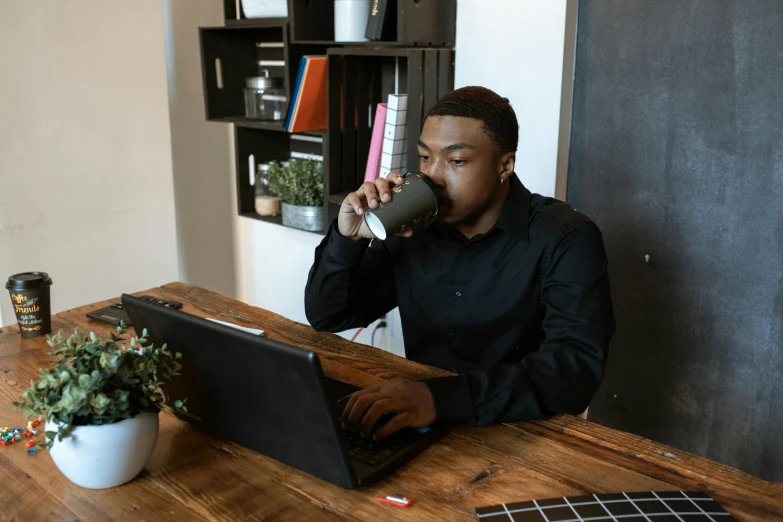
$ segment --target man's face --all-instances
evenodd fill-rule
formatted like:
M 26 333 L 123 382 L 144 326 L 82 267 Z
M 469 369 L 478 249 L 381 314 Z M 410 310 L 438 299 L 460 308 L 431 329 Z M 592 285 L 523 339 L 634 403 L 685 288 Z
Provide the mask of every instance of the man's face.
M 436 220 L 455 225 L 464 222 L 469 222 L 483 214 L 489 206 L 500 187 L 500 175 L 503 169 L 494 145 L 479 120 L 464 117 L 442 116 L 430 116 L 425 121 L 418 145 L 420 157 L 420 171 L 430 176 L 441 189 L 441 204 Z

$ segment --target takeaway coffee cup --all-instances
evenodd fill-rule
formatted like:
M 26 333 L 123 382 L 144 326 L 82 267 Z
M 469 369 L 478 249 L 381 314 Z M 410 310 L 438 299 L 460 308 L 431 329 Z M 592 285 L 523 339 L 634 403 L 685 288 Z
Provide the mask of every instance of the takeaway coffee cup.
M 53 280 L 45 272 L 26 272 L 10 276 L 5 286 L 9 290 L 21 334 L 25 337 L 35 337 L 47 334 L 51 331 L 50 288 Z
M 387 203 L 380 203 L 378 208 L 367 211 L 365 215 L 365 223 L 373 235 L 381 241 L 405 228 L 437 214 L 439 202 L 438 189 L 430 177 L 422 173 L 407 173 L 404 177 L 404 183 L 392 188 L 392 200 Z

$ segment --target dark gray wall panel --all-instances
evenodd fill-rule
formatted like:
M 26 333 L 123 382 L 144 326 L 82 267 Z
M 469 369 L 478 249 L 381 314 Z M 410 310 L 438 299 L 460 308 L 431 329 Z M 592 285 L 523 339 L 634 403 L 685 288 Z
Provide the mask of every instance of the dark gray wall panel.
M 573 206 L 591 216 L 604 231 L 619 329 L 612 345 L 605 382 L 590 408 L 591 419 L 732 465 L 767 479 L 783 481 L 783 110 L 783 0 L 584 0 L 580 2 L 567 198 Z

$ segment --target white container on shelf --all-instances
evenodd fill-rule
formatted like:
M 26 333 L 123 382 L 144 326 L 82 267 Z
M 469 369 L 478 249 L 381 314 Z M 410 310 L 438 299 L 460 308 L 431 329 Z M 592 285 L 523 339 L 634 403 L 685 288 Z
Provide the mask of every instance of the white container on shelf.
M 288 17 L 287 0 L 241 0 L 242 7 L 245 17 L 249 19 Z
M 371 3 L 371 0 L 334 0 L 334 17 L 335 41 L 340 42 L 350 42 L 369 41 L 365 36 Z

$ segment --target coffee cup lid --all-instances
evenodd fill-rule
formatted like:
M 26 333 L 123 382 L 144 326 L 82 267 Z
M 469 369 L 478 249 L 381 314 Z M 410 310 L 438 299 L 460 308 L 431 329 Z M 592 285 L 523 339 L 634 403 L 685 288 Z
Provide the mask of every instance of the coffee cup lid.
M 52 284 L 52 280 L 47 273 L 34 271 L 16 274 L 9 277 L 5 287 L 9 290 L 24 290 L 31 289 L 43 286 L 47 286 Z

